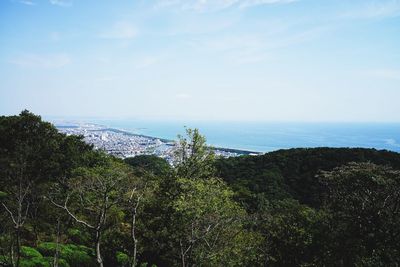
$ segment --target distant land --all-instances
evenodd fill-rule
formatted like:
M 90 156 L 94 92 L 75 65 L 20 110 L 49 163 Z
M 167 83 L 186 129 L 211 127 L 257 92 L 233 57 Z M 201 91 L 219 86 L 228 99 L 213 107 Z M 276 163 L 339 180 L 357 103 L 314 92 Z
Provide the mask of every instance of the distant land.
M 400 123 L 328 123 L 274 122 L 209 122 L 201 121 L 195 122 L 173 121 L 136 120 L 122 119 L 90 119 L 91 123 L 102 125 L 106 128 L 126 132 L 140 136 L 155 138 L 168 142 L 176 139 L 177 134 L 184 134 L 184 126 L 192 128 L 198 128 L 202 134 L 206 136 L 208 144 L 225 150 L 240 154 L 257 153 L 262 153 L 274 151 L 281 149 L 300 148 L 327 147 L 372 148 L 400 152 Z M 61 125 L 58 120 L 53 120 L 56 124 Z
M 161 138 L 140 134 L 133 133 L 123 129 L 111 128 L 105 125 L 91 123 L 73 122 L 59 121 L 54 123 L 59 131 L 68 135 L 83 135 L 85 142 L 93 145 L 95 149 L 99 149 L 117 157 L 124 158 L 133 157 L 139 155 L 155 155 L 165 159 L 170 163 L 173 164 L 174 158 L 174 152 L 176 149 L 176 145 L 175 140 Z M 255 152 L 243 150 L 217 147 L 212 147 L 217 156 L 227 157 L 231 157 L 243 155 L 257 155 L 261 153 Z

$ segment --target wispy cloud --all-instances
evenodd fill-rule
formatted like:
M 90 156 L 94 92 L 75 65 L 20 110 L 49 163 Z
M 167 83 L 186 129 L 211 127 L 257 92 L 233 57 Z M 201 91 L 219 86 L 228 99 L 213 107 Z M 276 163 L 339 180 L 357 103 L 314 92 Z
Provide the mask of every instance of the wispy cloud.
M 233 62 L 239 64 L 244 64 L 262 62 L 271 58 L 271 55 L 276 54 L 276 50 L 310 41 L 318 38 L 326 32 L 330 30 L 330 28 L 321 26 L 297 32 L 293 32 L 290 30 L 283 27 L 281 31 L 273 32 L 273 31 L 268 34 L 253 33 L 230 35 L 217 35 L 200 39 L 193 39 L 189 44 L 195 49 L 215 53 L 219 55 L 225 56 Z
M 239 1 L 237 2 L 242 2 L 238 5 L 242 8 L 256 6 L 260 5 L 275 4 L 286 4 L 296 2 L 300 0 L 246 0 L 244 1 Z
M 353 10 L 343 13 L 342 17 L 346 18 L 359 19 L 373 19 L 380 18 L 395 17 L 400 16 L 400 0 L 381 0 L 377 1 L 371 1 L 367 2 L 362 6 Z
M 232 63 L 241 65 L 245 64 L 261 62 L 267 59 L 270 52 L 266 44 L 265 37 L 257 35 L 246 34 L 244 35 L 232 35 L 216 36 L 209 38 L 194 40 L 189 44 L 192 48 L 208 53 L 211 53 L 219 57 L 221 56 L 228 60 Z
M 396 80 L 400 80 L 400 69 L 376 69 L 378 70 L 367 71 L 366 73 L 367 75 L 385 79 Z
M 137 36 L 138 31 L 137 30 L 135 26 L 128 22 L 116 22 L 111 28 L 106 30 L 100 34 L 100 38 L 109 39 L 132 39 Z
M 61 6 L 63 7 L 67 7 L 72 5 L 72 0 L 49 0 L 49 2 L 53 5 Z
M 158 63 L 159 61 L 159 59 L 155 57 L 145 57 L 139 60 L 134 64 L 134 68 L 137 69 L 142 69 L 147 68 Z
M 185 93 L 179 93 L 175 95 L 175 98 L 181 100 L 187 100 L 193 97 L 192 96 L 192 95 Z
M 117 80 L 120 78 L 117 76 L 102 76 L 97 78 L 93 81 L 100 83 L 108 82 L 112 82 Z
M 36 5 L 36 3 L 32 1 L 26 0 L 19 0 L 21 1 L 17 1 L 20 3 L 26 5 L 32 6 Z
M 14 59 L 10 60 L 10 63 L 21 67 L 36 68 L 47 68 L 51 69 L 56 68 L 60 68 L 64 66 L 70 64 L 71 60 L 68 55 L 64 54 L 48 54 L 44 55 L 36 54 L 25 54 L 27 55 L 22 55 Z
M 244 8 L 261 5 L 280 4 L 286 4 L 298 1 L 300 0 L 159 0 L 156 5 L 157 8 L 174 7 L 183 10 L 190 10 L 202 12 L 209 11 L 214 11 L 221 10 L 234 7 L 239 8 Z
M 50 35 L 50 40 L 54 42 L 57 42 L 61 40 L 61 34 L 58 32 L 51 32 Z

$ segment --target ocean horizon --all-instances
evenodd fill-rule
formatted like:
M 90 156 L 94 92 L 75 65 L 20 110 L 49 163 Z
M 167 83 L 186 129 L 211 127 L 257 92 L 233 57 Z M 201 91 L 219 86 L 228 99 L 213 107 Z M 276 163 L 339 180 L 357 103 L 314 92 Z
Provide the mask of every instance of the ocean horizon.
M 73 121 L 98 124 L 112 128 L 124 130 L 137 134 L 145 135 L 165 139 L 176 139 L 178 134 L 184 135 L 186 127 L 199 129 L 200 133 L 206 137 L 208 144 L 217 147 L 227 148 L 258 152 L 269 152 L 281 149 L 300 148 L 327 147 L 374 148 L 400 152 L 400 123 L 339 123 L 327 122 L 323 123 L 317 122 L 234 122 L 211 121 L 209 122 L 203 121 L 165 121 L 143 120 L 115 119 L 76 119 Z

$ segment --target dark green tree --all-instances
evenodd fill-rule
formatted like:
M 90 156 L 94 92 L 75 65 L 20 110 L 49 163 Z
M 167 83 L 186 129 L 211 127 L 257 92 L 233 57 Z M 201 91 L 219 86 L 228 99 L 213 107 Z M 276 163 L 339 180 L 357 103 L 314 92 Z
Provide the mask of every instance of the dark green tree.
M 171 167 L 168 162 L 164 159 L 157 156 L 151 155 L 140 155 L 135 157 L 127 158 L 124 160 L 127 164 L 133 167 L 135 172 L 139 175 L 145 175 L 150 173 L 156 176 L 163 176 L 167 175 L 172 171 Z
M 325 207 L 332 215 L 330 226 L 332 250 L 332 257 L 338 266 L 397 266 L 400 261 L 400 246 L 400 171 L 391 168 L 370 163 L 352 163 L 328 172 L 321 172 L 320 180 L 324 187 L 325 191 L 323 202 Z
M 255 215 L 255 225 L 257 232 L 261 233 L 263 237 L 263 245 L 259 248 L 264 258 L 264 266 L 323 266 L 324 262 L 319 261 L 324 257 L 323 253 L 324 249 L 321 235 L 326 228 L 324 225 L 327 219 L 327 214 L 322 211 L 318 211 L 305 205 L 301 205 L 298 201 L 291 199 L 266 201 L 259 209 Z
M 21 255 L 22 236 L 23 232 L 27 232 L 27 222 L 36 234 L 40 225 L 37 220 L 40 213 L 42 192 L 46 191 L 46 185 L 49 181 L 53 181 L 67 173 L 71 167 L 79 161 L 77 158 L 92 148 L 84 144 L 78 137 L 68 137 L 60 133 L 49 123 L 42 121 L 40 117 L 33 114 L 25 110 L 18 116 L 0 117 L 0 186 L 2 193 L 1 204 L 2 208 L 6 213 L 13 230 L 10 246 L 10 260 L 13 266 L 19 266 Z M 68 150 L 75 152 L 70 154 Z

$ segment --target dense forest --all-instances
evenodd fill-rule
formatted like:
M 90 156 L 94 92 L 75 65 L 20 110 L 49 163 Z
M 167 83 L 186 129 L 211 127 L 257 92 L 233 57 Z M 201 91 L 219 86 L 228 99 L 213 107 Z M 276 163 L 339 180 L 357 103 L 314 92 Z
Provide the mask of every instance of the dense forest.
M 0 266 L 37 267 L 41 266 L 78 267 L 105 266 L 349 266 L 400 266 L 400 153 L 370 149 L 326 148 L 280 150 L 258 156 L 245 156 L 230 158 L 217 158 L 206 144 L 205 138 L 195 129 L 187 129 L 187 136 L 180 136 L 175 154 L 175 163 L 172 167 L 163 159 L 153 156 L 139 156 L 122 160 L 95 150 L 80 137 L 61 135 L 54 126 L 28 111 L 23 111 L 19 116 L 0 116 Z

